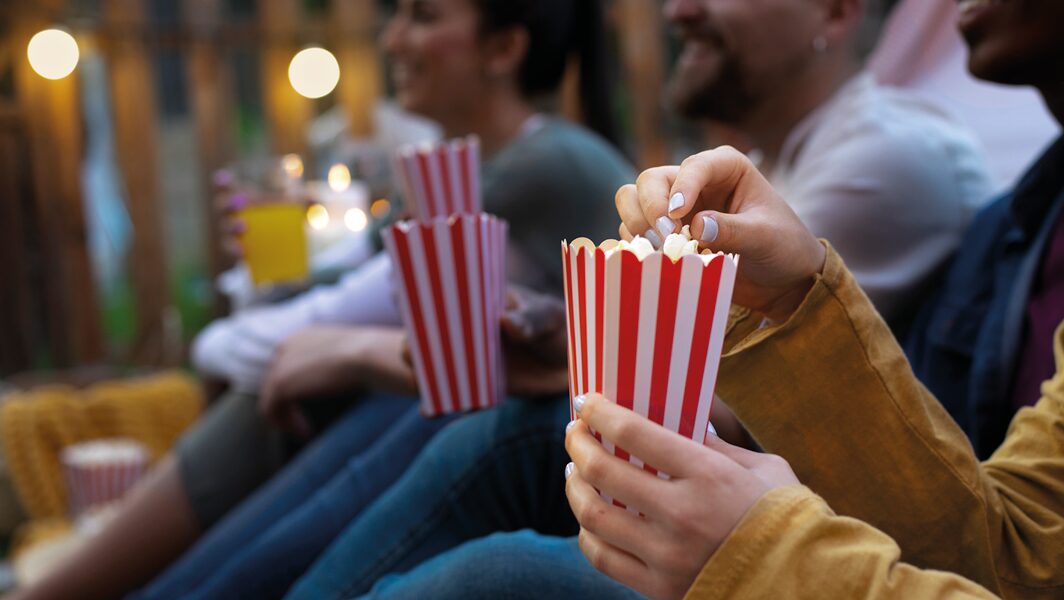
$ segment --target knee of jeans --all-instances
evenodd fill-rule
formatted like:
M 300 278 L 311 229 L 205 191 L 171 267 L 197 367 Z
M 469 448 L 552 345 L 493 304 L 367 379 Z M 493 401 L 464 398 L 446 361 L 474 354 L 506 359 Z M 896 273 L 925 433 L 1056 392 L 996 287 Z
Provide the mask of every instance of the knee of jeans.
M 485 411 L 465 416 L 451 423 L 433 437 L 421 452 L 419 461 L 429 461 L 438 472 L 461 472 L 470 460 L 475 461 L 484 454 L 492 451 L 495 411 Z
M 539 573 L 541 566 L 545 563 L 564 558 L 560 553 L 564 549 L 564 539 L 544 535 L 528 529 L 511 532 L 498 532 L 467 543 L 459 547 L 456 554 L 457 561 L 479 574 L 484 571 L 507 573 L 511 576 L 520 576 L 520 572 L 527 569 L 531 573 Z

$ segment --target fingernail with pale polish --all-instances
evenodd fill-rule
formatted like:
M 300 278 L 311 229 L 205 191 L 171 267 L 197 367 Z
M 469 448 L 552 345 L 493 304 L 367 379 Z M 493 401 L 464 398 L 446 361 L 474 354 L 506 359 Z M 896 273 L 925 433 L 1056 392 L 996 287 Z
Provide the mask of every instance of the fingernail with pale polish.
M 670 198 L 668 210 L 670 214 L 683 206 L 685 201 L 684 196 L 681 192 L 677 192 Z
M 653 229 L 648 229 L 643 235 L 652 245 L 656 249 L 660 249 L 663 243 L 662 237 Z
M 707 424 L 707 434 L 715 437 L 719 437 L 712 423 L 711 422 Z
M 676 222 L 667 216 L 661 216 L 656 222 L 656 226 L 662 237 L 665 238 L 676 230 Z
M 586 401 L 586 395 L 579 395 L 574 398 L 572 403 L 574 412 L 579 413 L 584 405 Z
M 577 422 L 573 420 L 566 425 L 565 429 L 565 433 L 568 435 Z
M 717 222 L 709 216 L 702 216 L 704 228 L 699 240 L 706 244 L 714 242 L 717 238 L 719 233 L 719 228 Z
M 565 466 L 564 473 L 565 480 L 568 480 L 571 476 L 575 468 L 574 463 L 570 462 Z

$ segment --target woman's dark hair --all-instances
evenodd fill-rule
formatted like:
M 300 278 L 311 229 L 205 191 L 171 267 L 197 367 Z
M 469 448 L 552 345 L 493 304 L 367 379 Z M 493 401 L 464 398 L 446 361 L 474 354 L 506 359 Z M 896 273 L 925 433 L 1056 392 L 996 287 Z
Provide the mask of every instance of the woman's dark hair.
M 613 79 L 607 55 L 603 8 L 600 0 L 474 0 L 479 12 L 483 32 L 490 33 L 513 27 L 523 27 L 529 34 L 529 48 L 519 73 L 519 83 L 524 94 L 530 98 L 555 94 L 562 83 L 570 57 L 575 55 L 579 60 L 581 113 L 585 123 L 592 129 L 617 146 L 619 140 L 614 120 L 612 85 Z

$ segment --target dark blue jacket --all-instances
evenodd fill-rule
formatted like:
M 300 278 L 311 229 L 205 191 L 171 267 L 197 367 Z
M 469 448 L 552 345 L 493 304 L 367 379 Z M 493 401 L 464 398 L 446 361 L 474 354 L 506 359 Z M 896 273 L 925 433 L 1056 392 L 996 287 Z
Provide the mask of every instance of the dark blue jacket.
M 906 352 L 917 376 L 943 404 L 968 435 L 979 457 L 988 457 L 1002 441 L 1013 413 L 1011 393 L 1029 293 L 1054 224 L 1064 205 L 1064 138 L 1060 138 L 1043 154 L 1012 192 L 990 204 L 976 216 L 943 278 L 941 285 L 921 309 L 907 337 Z

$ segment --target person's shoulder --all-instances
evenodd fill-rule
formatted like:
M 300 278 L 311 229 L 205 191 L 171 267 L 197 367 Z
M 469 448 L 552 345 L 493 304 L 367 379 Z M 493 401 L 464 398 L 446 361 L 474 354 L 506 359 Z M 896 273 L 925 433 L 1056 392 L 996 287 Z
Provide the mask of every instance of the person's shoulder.
M 944 161 L 955 162 L 959 159 L 973 159 L 983 164 L 983 153 L 979 142 L 973 132 L 945 110 L 914 93 L 906 90 L 880 85 L 869 79 L 849 107 L 843 127 L 849 136 L 864 136 L 886 150 L 897 149 L 921 161 L 937 158 Z
M 566 173 L 576 170 L 590 168 L 602 171 L 622 173 L 627 177 L 634 172 L 631 165 L 618 150 L 602 137 L 584 127 L 556 117 L 543 117 L 543 121 L 536 130 L 515 141 L 501 157 L 520 165 L 521 170 L 527 171 L 536 166 L 554 173 Z
M 933 105 L 908 92 L 889 88 L 867 81 L 862 90 L 832 117 L 835 122 L 824 144 L 817 144 L 850 172 L 847 176 L 880 181 L 889 189 L 891 181 L 909 191 L 935 194 L 941 202 L 943 194 L 970 206 L 983 203 L 991 192 L 993 185 L 984 155 L 976 138 L 967 128 Z

